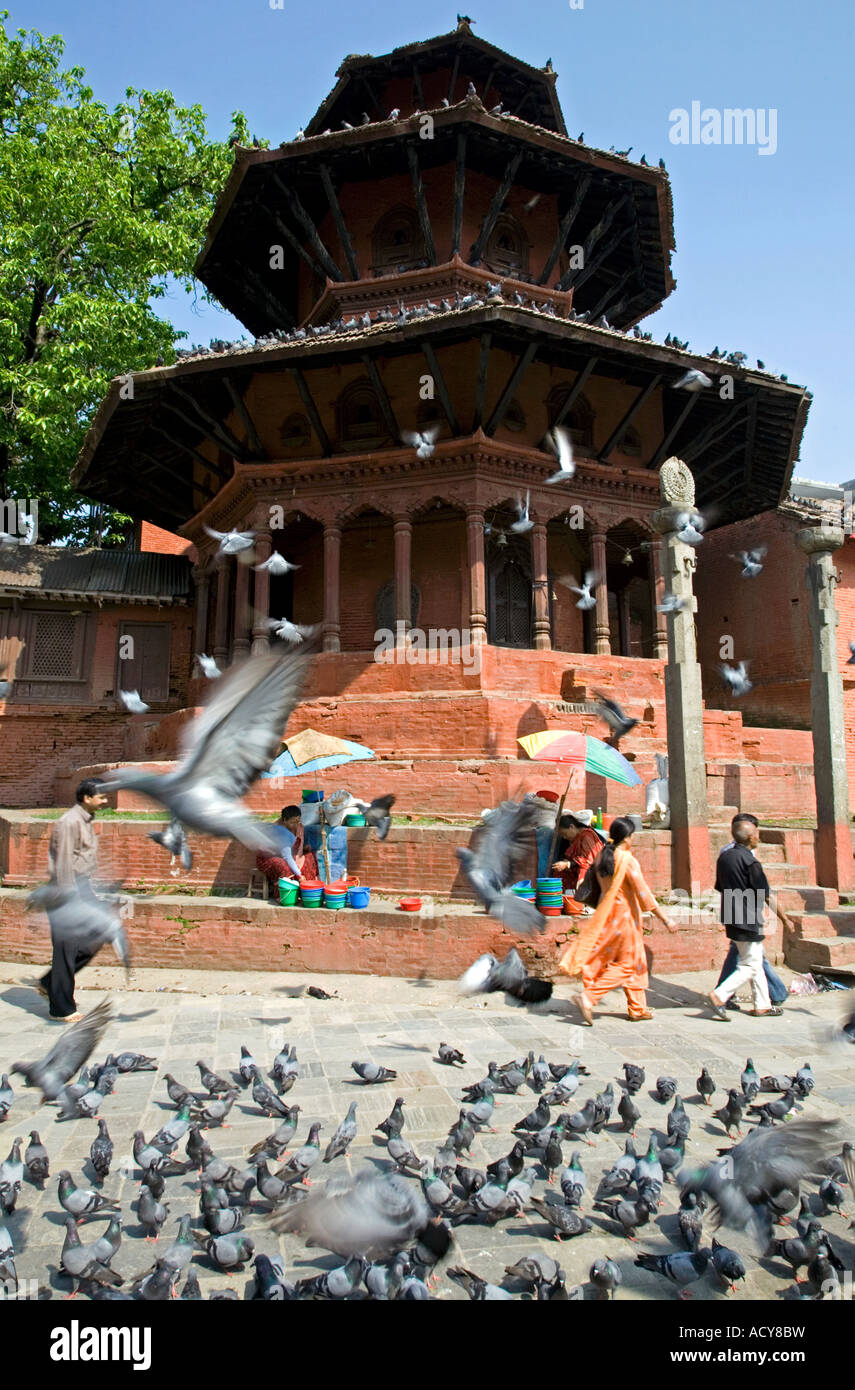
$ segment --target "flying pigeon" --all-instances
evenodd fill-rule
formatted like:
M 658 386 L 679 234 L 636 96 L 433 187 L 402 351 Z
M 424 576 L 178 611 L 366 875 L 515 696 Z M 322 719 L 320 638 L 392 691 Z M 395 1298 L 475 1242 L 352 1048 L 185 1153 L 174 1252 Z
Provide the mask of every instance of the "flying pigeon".
M 499 921 L 509 930 L 525 934 L 545 930 L 545 919 L 532 904 L 511 892 L 510 886 L 518 877 L 517 871 L 530 850 L 536 810 L 532 804 L 507 800 L 500 805 L 481 828 L 475 849 L 458 847 L 457 855 L 468 881 L 490 916 Z
M 137 690 L 131 691 L 119 690 L 119 697 L 124 706 L 130 713 L 137 714 L 145 714 L 151 707 L 141 699 Z
M 148 837 L 168 851 L 172 857 L 172 863 L 178 858 L 183 869 L 187 872 L 192 868 L 193 856 L 183 827 L 177 819 L 173 818 L 165 830 L 148 833 Z
M 734 697 L 738 698 L 747 694 L 753 689 L 753 684 L 748 677 L 747 672 L 748 661 L 742 661 L 736 668 L 723 663 L 720 668 L 721 674 L 725 682 L 729 687 Z
M 110 1000 L 102 1000 L 91 1012 L 78 1022 L 67 1028 L 53 1047 L 43 1058 L 35 1062 L 15 1062 L 11 1069 L 12 1073 L 25 1076 L 29 1084 L 39 1087 L 43 1093 L 44 1101 L 54 1101 L 64 1086 L 92 1054 L 112 1016 L 112 1008 Z
M 432 457 L 435 451 L 435 445 L 440 433 L 440 426 L 433 426 L 418 432 L 403 432 L 401 437 L 405 443 L 416 450 L 417 457 L 423 461 Z
M 763 546 L 749 551 L 744 551 L 730 557 L 743 564 L 742 577 L 756 577 L 762 571 L 764 558 L 767 553 L 767 547 Z
M 533 529 L 534 523 L 530 518 L 529 514 L 530 498 L 530 491 L 527 491 L 526 497 L 524 505 L 520 495 L 518 495 L 517 502 L 518 519 L 511 524 L 510 530 L 517 534 L 523 534 L 528 532 Z
M 204 525 L 203 528 L 210 537 L 218 541 L 219 545 L 218 555 L 244 555 L 247 560 L 251 559 L 246 553 L 254 548 L 255 532 L 241 533 L 234 529 L 227 533 L 221 533 Z
M 50 882 L 34 890 L 27 899 L 27 911 L 37 908 L 50 912 L 52 938 L 93 953 L 109 942 L 128 973 L 131 965 L 129 942 L 121 919 L 107 899 L 99 898 L 90 891 L 82 892 L 76 883 L 68 889 Z
M 641 721 L 628 717 L 619 704 L 600 691 L 593 691 L 597 698 L 597 712 L 599 716 L 609 727 L 611 731 L 611 742 L 616 748 L 621 739 L 633 729 Z
M 682 512 L 676 518 L 676 532 L 679 540 L 694 547 L 698 546 L 702 542 L 705 523 L 703 517 L 697 513 Z
M 512 947 L 503 961 L 499 963 L 493 955 L 482 956 L 465 972 L 460 982 L 460 989 L 463 994 L 489 993 L 501 990 L 528 1003 L 543 1002 L 551 997 L 553 990 L 552 983 L 529 976 L 516 949 Z
M 700 370 L 690 369 L 677 381 L 672 383 L 673 389 L 680 389 L 692 392 L 697 392 L 713 385 L 712 379 Z
M 559 461 L 559 470 L 546 480 L 548 484 L 570 481 L 575 473 L 575 462 L 573 457 L 572 442 L 570 434 L 560 427 L 555 427 L 547 438 L 554 443 L 555 450 Z
M 593 609 L 596 605 L 596 600 L 593 591 L 601 581 L 599 575 L 593 571 L 588 571 L 584 575 L 582 588 L 578 588 L 573 581 L 573 576 L 562 577 L 558 580 L 580 596 L 575 607 L 584 610 Z
M 313 635 L 315 631 L 315 627 L 296 624 L 285 618 L 277 619 L 268 618 L 264 621 L 267 628 L 274 632 L 277 639 L 293 645 L 297 645 Z
M 295 570 L 301 567 L 288 561 L 279 552 L 273 551 L 266 561 L 254 566 L 256 571 L 265 570 L 274 576 L 279 576 Z
M 657 606 L 657 611 L 666 614 L 680 611 L 684 609 L 688 606 L 688 602 L 685 598 L 679 597 L 669 590 L 666 590 L 663 595 L 662 603 Z
M 273 1218 L 271 1225 L 276 1232 L 301 1231 L 320 1247 L 344 1256 L 392 1253 L 407 1247 L 417 1239 L 441 1258 L 447 1253 L 451 1242 L 447 1227 L 434 1223 L 432 1212 L 421 1190 L 396 1174 L 379 1174 L 374 1169 L 364 1168 L 354 1176 L 346 1175 L 331 1179 L 322 1189 Z

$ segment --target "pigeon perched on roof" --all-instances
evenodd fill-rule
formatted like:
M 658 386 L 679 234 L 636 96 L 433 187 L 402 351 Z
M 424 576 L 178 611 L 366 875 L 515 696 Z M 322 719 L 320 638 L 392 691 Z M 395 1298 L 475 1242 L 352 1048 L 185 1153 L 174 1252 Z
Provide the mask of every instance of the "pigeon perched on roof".
M 108 999 L 102 1001 L 81 1020 L 65 1029 L 56 1043 L 43 1058 L 35 1062 L 15 1062 L 10 1070 L 14 1073 L 25 1076 L 29 1084 L 41 1088 L 45 1102 L 55 1100 L 64 1086 L 92 1054 L 112 1016 L 112 1002 Z

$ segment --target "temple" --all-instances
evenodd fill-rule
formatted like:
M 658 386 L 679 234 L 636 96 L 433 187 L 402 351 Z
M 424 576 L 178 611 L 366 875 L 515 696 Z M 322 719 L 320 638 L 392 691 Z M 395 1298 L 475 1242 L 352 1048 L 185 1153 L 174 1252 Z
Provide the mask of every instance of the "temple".
M 767 815 L 821 815 L 817 832 L 780 831 L 785 883 L 819 885 L 802 906 L 834 907 L 836 892 L 853 886 L 845 762 L 830 763 L 844 713 L 829 608 L 829 555 L 845 538 L 787 496 L 811 398 L 805 389 L 748 362 L 742 353 L 702 355 L 671 339 L 661 345 L 640 325 L 672 294 L 673 212 L 668 172 L 568 136 L 551 65 L 539 70 L 481 40 L 463 20 L 453 32 L 379 56 L 350 55 L 338 69 L 336 84 L 298 137 L 271 150 L 239 148 L 197 261 L 197 276 L 255 339 L 179 353 L 177 362 L 113 382 L 87 437 L 72 479 L 81 492 L 183 540 L 193 582 L 192 651 L 212 654 L 221 666 L 269 650 L 269 617 L 322 627 L 322 650 L 289 731 L 311 726 L 368 743 L 383 761 L 373 776 L 404 812 L 474 814 L 504 796 L 540 786 L 561 789 L 564 771 L 520 759 L 517 738 L 546 727 L 604 731 L 589 705 L 597 688 L 612 693 L 638 720 L 631 752 L 643 781 L 654 775 L 654 754 L 670 752 L 676 799 L 672 831 L 650 836 L 647 866 L 656 882 L 710 883 L 710 857 L 737 804 Z M 179 729 L 205 691 L 186 643 L 159 658 L 167 695 L 127 731 L 121 751 L 68 759 L 50 790 L 61 801 L 79 774 L 122 759 L 158 763 L 174 757 Z M 716 675 L 721 636 L 777 627 L 768 609 L 773 575 L 778 603 L 792 582 L 805 664 L 759 681 L 745 718 Z M 709 530 L 693 571 L 660 481 L 665 462 L 679 459 Z M 295 568 L 275 577 L 219 554 L 209 531 L 254 530 L 258 562 L 277 552 Z M 386 860 L 388 877 L 421 865 L 438 894 L 459 894 L 454 857 L 434 872 L 430 837 Z M 767 527 L 776 530 L 777 558 L 750 592 L 728 554 Z M 643 809 L 643 792 L 589 778 L 583 801 L 615 811 Z M 456 660 L 435 660 L 408 641 L 410 632 L 460 634 Z M 238 882 L 247 866 L 224 868 L 234 851 L 200 855 L 201 883 Z M 572 438 L 576 473 L 558 484 L 549 432 L 561 425 Z M 588 570 L 601 576 L 592 610 L 579 610 L 576 592 Z M 278 810 L 283 788 L 258 783 L 250 804 Z M 659 611 L 666 584 L 690 606 L 675 617 Z M 786 675 L 794 691 L 782 712 L 773 685 Z M 704 373 L 711 387 L 678 389 L 687 372 Z M 826 686 L 810 675 L 813 655 L 822 649 Z M 827 548 L 812 552 L 803 530 L 821 531 Z M 165 617 L 186 595 L 160 592 Z M 820 724 L 827 742 L 818 772 L 815 751 Z M 111 670 L 110 700 L 129 673 Z M 378 632 L 395 635 L 379 660 Z M 403 436 L 428 435 L 418 452 Z

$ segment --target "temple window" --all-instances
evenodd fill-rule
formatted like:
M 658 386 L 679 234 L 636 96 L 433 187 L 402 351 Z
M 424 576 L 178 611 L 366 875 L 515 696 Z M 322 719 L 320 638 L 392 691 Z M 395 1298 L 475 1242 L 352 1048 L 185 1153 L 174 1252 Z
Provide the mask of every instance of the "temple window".
M 304 451 L 308 448 L 311 438 L 311 432 L 308 419 L 302 413 L 296 412 L 289 415 L 282 424 L 279 431 L 279 438 L 283 449 L 289 451 Z
M 562 427 L 568 431 L 574 445 L 589 450 L 593 450 L 593 432 L 595 413 L 586 396 L 582 394 L 577 397 L 572 408 L 562 422 Z M 558 417 L 572 388 L 570 384 L 564 383 L 553 388 L 546 400 L 547 413 L 551 429 L 553 421 Z M 630 429 L 625 434 L 630 436 Z
M 372 238 L 373 273 L 377 276 L 387 275 L 402 269 L 414 269 L 425 260 L 424 241 L 416 212 L 403 207 L 397 207 L 384 214 L 375 227 Z
M 366 379 L 360 379 L 344 389 L 336 405 L 339 438 L 341 442 L 367 447 L 379 444 L 387 439 L 387 431 L 380 405 L 373 387 Z
M 502 276 L 520 279 L 528 277 L 529 255 L 529 244 L 528 239 L 520 223 L 509 214 L 503 214 L 499 217 L 487 243 L 484 258 L 485 265 L 491 271 Z

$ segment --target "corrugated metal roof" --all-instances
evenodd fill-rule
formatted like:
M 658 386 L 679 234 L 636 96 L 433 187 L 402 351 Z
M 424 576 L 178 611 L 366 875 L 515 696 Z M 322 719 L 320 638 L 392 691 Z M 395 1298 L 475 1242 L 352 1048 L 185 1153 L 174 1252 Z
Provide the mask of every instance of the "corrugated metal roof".
M 124 598 L 157 598 L 169 601 L 191 600 L 194 592 L 190 561 L 185 557 L 151 552 L 135 552 L 94 548 L 78 549 L 31 545 L 0 548 L 0 588 L 24 591 L 118 596 Z

